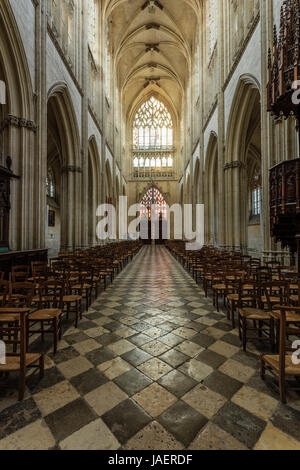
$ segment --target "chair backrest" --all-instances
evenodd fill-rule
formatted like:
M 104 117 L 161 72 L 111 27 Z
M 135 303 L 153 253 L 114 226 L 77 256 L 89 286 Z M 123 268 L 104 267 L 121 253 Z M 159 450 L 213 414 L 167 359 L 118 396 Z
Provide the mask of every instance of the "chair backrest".
M 31 263 L 31 269 L 32 275 L 33 277 L 37 277 L 48 271 L 48 265 L 46 261 L 34 261 L 32 262 Z
M 63 305 L 63 299 L 65 292 L 65 282 L 57 280 L 50 280 L 44 282 L 39 285 L 38 294 L 39 292 L 39 304 L 40 308 L 57 308 L 62 309 Z
M 300 321 L 300 307 L 294 307 L 288 306 L 276 305 L 275 309 L 280 311 L 280 330 L 279 347 L 280 367 L 280 371 L 282 378 L 285 374 L 286 356 L 288 351 L 294 350 L 287 346 L 287 337 L 289 330 L 287 324 L 287 314 L 292 312 L 298 314 L 299 314 L 299 323 Z M 300 327 L 294 330 L 295 335 L 300 333 Z
M 6 305 L 8 298 L 9 294 L 10 284 L 9 282 L 2 279 L 0 281 L 0 306 L 3 307 Z
M 6 346 L 9 345 L 14 346 L 15 353 L 8 352 L 6 355 L 9 356 L 20 356 L 20 370 L 24 372 L 26 368 L 26 355 L 27 347 L 26 343 L 27 339 L 26 330 L 26 318 L 30 312 L 30 308 L 17 308 L 9 311 L 5 308 L 0 308 L 0 316 L 6 314 L 15 316 L 19 320 L 11 323 L 0 322 L 0 338 L 5 341 Z
M 30 270 L 29 266 L 25 265 L 19 265 L 21 266 L 16 266 L 12 267 L 12 282 L 18 282 L 27 281 L 28 277 L 29 279 Z
M 32 304 L 32 300 L 35 294 L 36 287 L 34 283 L 28 282 L 14 282 L 10 284 L 10 290 L 8 299 L 7 304 L 12 308 L 26 308 L 26 307 L 30 308 Z
M 246 296 L 248 298 L 250 297 L 257 303 L 259 303 L 259 283 L 257 283 L 252 280 L 247 279 L 243 277 L 235 284 L 238 295 L 238 307 L 241 308 L 242 306 L 243 300 Z
M 288 283 L 285 281 L 272 281 L 263 284 L 263 291 L 267 301 L 268 308 L 271 312 L 273 310 L 274 302 L 271 301 L 273 297 L 281 299 L 280 300 L 280 305 L 282 305 L 286 304 L 288 296 Z

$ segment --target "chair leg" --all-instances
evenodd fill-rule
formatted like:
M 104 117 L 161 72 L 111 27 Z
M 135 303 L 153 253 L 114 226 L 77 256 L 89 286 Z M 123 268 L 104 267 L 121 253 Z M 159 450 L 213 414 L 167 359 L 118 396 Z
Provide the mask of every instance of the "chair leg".
M 39 361 L 39 362 L 40 371 L 39 376 L 41 380 L 44 376 L 44 355 L 42 354 Z
M 82 302 L 80 299 L 79 304 L 79 316 L 82 321 L 83 316 L 82 307 Z
M 242 344 L 243 339 L 242 330 L 242 318 L 240 312 L 238 312 L 238 322 L 239 334 L 239 338 Z
M 286 394 L 286 390 L 285 377 L 281 375 L 279 378 L 280 397 L 282 403 L 285 404 L 287 403 Z
M 29 332 L 30 334 L 29 330 L 30 324 L 27 318 L 26 323 L 26 352 L 30 351 L 29 350 Z
M 231 308 L 230 315 L 231 313 L 232 326 L 234 330 L 235 328 L 235 319 L 234 315 L 235 311 L 235 306 L 233 301 L 231 304 Z
M 242 332 L 243 338 L 243 349 L 245 353 L 247 349 L 247 319 L 243 317 L 242 322 L 243 334 Z
M 276 352 L 275 351 L 275 347 L 274 330 L 274 320 L 271 316 L 270 323 L 270 345 L 272 353 Z
M 230 320 L 230 314 L 231 306 L 231 302 L 227 302 L 227 319 Z
M 261 356 L 260 361 L 260 375 L 262 380 L 265 380 L 265 371 L 266 373 L 265 363 L 263 357 L 264 356 Z
M 76 301 L 75 304 L 75 328 L 78 328 L 78 324 L 79 310 L 79 301 Z
M 59 318 L 58 326 L 59 330 L 59 339 L 61 342 L 62 338 L 62 313 Z
M 42 321 L 41 324 L 41 340 L 44 344 L 44 325 Z
M 54 356 L 57 352 L 58 336 L 58 320 L 56 317 L 53 321 L 53 343 L 54 341 L 53 350 L 53 351 Z
M 25 392 L 26 376 L 26 369 L 24 370 L 20 370 L 19 385 L 19 389 L 18 400 L 21 401 L 23 400 Z

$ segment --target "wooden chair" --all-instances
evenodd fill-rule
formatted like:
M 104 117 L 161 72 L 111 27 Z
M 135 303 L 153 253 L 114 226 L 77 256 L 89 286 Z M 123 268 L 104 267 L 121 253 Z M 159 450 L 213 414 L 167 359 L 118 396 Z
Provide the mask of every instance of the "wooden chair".
M 77 276 L 77 280 L 74 279 L 74 282 L 71 282 L 71 293 L 82 297 L 80 298 L 85 299 L 86 303 L 86 309 L 87 311 L 90 305 L 91 305 L 92 299 L 92 284 L 89 279 L 89 273 L 88 271 L 84 271 L 84 268 L 81 268 Z
M 280 398 L 283 404 L 287 402 L 286 397 L 287 379 L 293 377 L 299 380 L 300 376 L 300 364 L 296 364 L 294 360 L 294 355 L 288 353 L 293 350 L 287 346 L 286 339 L 290 332 L 289 324 L 298 320 L 300 321 L 300 307 L 293 307 L 277 305 L 276 310 L 280 324 L 279 353 L 278 355 L 261 355 L 261 377 L 264 381 L 266 372 L 267 370 L 279 380 Z M 293 334 L 300 335 L 300 327 L 293 330 Z M 300 390 L 300 388 L 297 387 L 296 390 Z
M 238 318 L 239 334 L 242 345 L 245 352 L 247 351 L 247 344 L 249 340 L 255 340 L 266 341 L 270 342 L 270 346 L 273 350 L 274 344 L 274 320 L 271 315 L 270 311 L 267 311 L 262 308 L 261 299 L 263 286 L 256 282 L 253 286 L 252 298 L 255 303 L 252 307 L 243 307 L 238 309 Z M 240 296 L 247 288 L 247 282 L 240 288 Z M 253 336 L 249 337 L 248 333 L 251 331 L 257 333 Z M 242 302 L 241 296 L 238 303 L 241 304 Z M 249 323 L 254 325 L 250 327 Z
M 25 265 L 19 265 L 21 266 L 16 266 L 12 267 L 12 282 L 26 282 L 28 279 L 30 275 L 30 270 L 29 266 Z
M 0 375 L 7 375 L 12 372 L 19 372 L 19 401 L 23 401 L 25 390 L 27 369 L 31 368 L 35 368 L 39 369 L 41 379 L 44 375 L 44 359 L 43 354 L 31 354 L 27 353 L 27 344 L 26 321 L 30 312 L 30 308 L 17 308 L 13 309 L 7 308 L 0 308 L 0 321 L 0 337 L 5 341 L 6 347 L 11 345 L 16 352 L 8 352 L 6 355 L 5 364 L 0 364 Z M 10 322 L 13 317 L 15 322 Z M 39 364 L 35 366 L 36 362 Z M 4 321 L 9 319 L 10 321 Z
M 226 276 L 226 281 L 225 279 L 226 287 L 227 313 L 228 320 L 231 320 L 233 329 L 236 327 L 235 320 L 235 314 L 236 310 L 243 308 L 244 306 L 249 307 L 255 306 L 255 300 L 249 291 L 249 285 L 247 291 L 243 291 L 243 284 L 244 278 L 242 274 L 237 274 L 233 280 L 233 276 Z
M 45 261 L 33 261 L 32 263 L 31 261 L 31 266 L 32 280 L 36 281 L 45 280 L 47 279 L 48 271 L 49 271 L 47 262 Z
M 67 287 L 65 291 L 63 298 L 63 304 L 66 309 L 67 319 L 69 319 L 71 313 L 75 313 L 75 326 L 77 329 L 78 325 L 79 319 L 82 319 L 82 298 L 81 291 L 78 287 L 79 279 L 78 275 L 70 274 L 67 280 Z
M 6 302 L 10 308 L 20 308 L 31 307 L 33 298 L 35 294 L 35 289 L 36 287 L 34 283 L 30 282 L 13 282 L 9 284 L 9 295 Z
M 39 308 L 28 316 L 27 323 L 28 323 L 27 330 L 28 337 L 38 333 L 40 333 L 42 342 L 44 342 L 45 334 L 53 334 L 53 354 L 55 355 L 57 351 L 58 339 L 61 339 L 62 335 L 62 322 L 63 300 L 65 289 L 64 283 L 60 281 L 52 281 L 47 281 L 40 285 L 38 289 L 39 301 Z M 36 328 L 40 324 L 40 329 Z

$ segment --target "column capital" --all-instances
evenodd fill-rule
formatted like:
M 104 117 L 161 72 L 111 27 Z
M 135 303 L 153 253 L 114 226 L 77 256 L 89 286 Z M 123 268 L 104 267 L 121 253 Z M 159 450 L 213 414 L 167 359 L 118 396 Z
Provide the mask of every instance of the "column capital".
M 246 170 L 246 164 L 240 161 L 234 161 L 232 162 L 226 163 L 224 166 L 224 171 L 228 170 L 229 169 L 233 169 L 237 168 Z

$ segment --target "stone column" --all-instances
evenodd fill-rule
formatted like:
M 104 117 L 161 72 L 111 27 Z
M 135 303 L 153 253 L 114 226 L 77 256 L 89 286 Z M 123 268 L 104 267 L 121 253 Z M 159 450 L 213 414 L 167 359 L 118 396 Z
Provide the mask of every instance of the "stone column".
M 47 160 L 47 88 L 46 84 L 47 64 L 46 55 L 47 25 L 48 19 L 46 5 L 40 2 L 36 6 L 36 22 L 35 26 L 36 36 L 36 50 L 35 54 L 36 66 L 36 81 L 35 85 L 36 89 L 36 117 L 38 125 L 35 140 L 35 155 L 32 155 L 35 168 L 35 181 L 33 186 L 35 189 L 35 202 L 34 219 L 36 222 L 34 248 L 44 248 L 46 245 L 46 226 L 47 222 L 46 205 L 47 205 L 46 194 Z
M 89 228 L 88 226 L 89 220 L 88 216 L 89 204 L 93 202 L 88 200 L 89 191 L 88 190 L 89 181 L 88 168 L 88 123 L 88 73 L 89 69 L 88 56 L 88 8 L 82 8 L 82 31 L 81 35 L 82 53 L 82 89 L 83 93 L 82 102 L 82 120 L 81 124 L 82 132 L 82 143 L 81 141 L 82 149 L 81 155 L 82 175 L 82 202 L 81 225 L 81 245 L 83 248 L 87 248 L 89 244 Z M 95 213 L 92 217 L 96 217 Z
M 262 172 L 262 203 L 261 226 L 261 230 L 263 241 L 263 249 L 265 253 L 272 251 L 272 242 L 270 234 L 270 222 L 269 199 L 269 170 L 272 165 L 273 142 L 272 119 L 267 112 L 267 83 L 268 79 L 267 70 L 268 50 L 272 43 L 273 33 L 273 4 L 272 0 L 260 0 L 261 22 L 261 41 L 262 73 L 261 96 L 261 131 L 262 141 L 261 150 Z
M 225 147 L 225 136 L 224 113 L 224 91 L 223 91 L 225 67 L 224 31 L 224 8 L 226 8 L 223 2 L 218 2 L 219 7 L 218 10 L 218 43 L 217 47 L 218 61 L 217 73 L 218 85 L 218 206 L 219 210 L 218 231 L 218 241 L 220 248 L 224 247 L 226 245 L 225 222 L 225 209 L 226 205 L 225 203 L 227 196 L 225 191 L 224 178 Z

